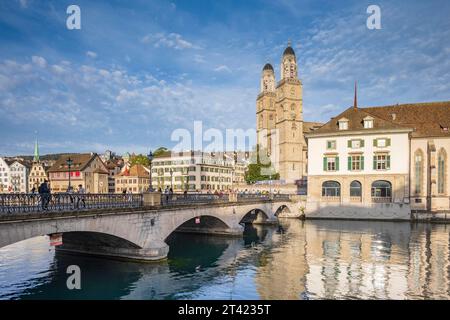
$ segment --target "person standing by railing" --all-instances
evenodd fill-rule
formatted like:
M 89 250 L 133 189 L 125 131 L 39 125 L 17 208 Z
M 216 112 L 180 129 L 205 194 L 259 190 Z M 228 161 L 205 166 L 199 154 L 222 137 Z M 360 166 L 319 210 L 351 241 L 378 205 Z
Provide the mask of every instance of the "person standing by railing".
M 78 187 L 77 205 L 77 208 L 79 208 L 79 205 L 81 201 L 83 205 L 83 208 L 86 208 L 86 205 L 84 195 L 86 193 L 85 190 L 81 184 Z
M 50 190 L 47 184 L 47 180 L 43 180 L 45 181 L 39 186 L 38 191 L 40 195 L 41 199 L 41 204 L 42 210 L 48 210 L 48 205 L 50 201 Z

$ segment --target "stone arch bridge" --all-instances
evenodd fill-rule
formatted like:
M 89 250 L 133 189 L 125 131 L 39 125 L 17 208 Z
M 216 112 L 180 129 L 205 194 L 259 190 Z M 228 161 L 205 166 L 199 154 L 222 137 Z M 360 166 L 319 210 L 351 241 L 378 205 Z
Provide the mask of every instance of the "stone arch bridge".
M 177 231 L 205 233 L 218 235 L 241 236 L 244 229 L 243 223 L 276 223 L 278 216 L 298 216 L 299 204 L 288 197 L 276 199 L 245 199 L 245 201 L 231 201 L 149 206 L 143 205 L 131 208 L 96 208 L 81 210 L 67 210 L 59 212 L 29 212 L 25 214 L 16 214 L 0 213 L 0 248 L 17 242 L 38 236 L 62 233 L 63 244 L 56 249 L 135 260 L 148 261 L 159 260 L 167 257 L 169 248 L 165 241 L 173 232 Z

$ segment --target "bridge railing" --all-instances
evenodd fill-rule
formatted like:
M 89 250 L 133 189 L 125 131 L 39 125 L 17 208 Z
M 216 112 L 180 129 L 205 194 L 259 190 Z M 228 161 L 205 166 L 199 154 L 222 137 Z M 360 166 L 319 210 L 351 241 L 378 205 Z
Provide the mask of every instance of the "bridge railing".
M 197 193 L 193 194 L 161 194 L 161 202 L 162 206 L 186 205 L 191 204 L 198 204 L 219 203 L 225 203 L 229 201 L 229 196 L 226 194 L 221 195 L 211 194 L 206 194 Z
M 270 196 L 267 194 L 246 194 L 238 193 L 237 198 L 238 202 L 248 201 L 263 200 L 270 200 Z
M 143 194 L 82 194 L 56 193 L 54 194 L 0 194 L 0 214 L 28 213 L 35 212 L 54 212 L 71 211 L 116 208 L 137 208 L 143 206 Z

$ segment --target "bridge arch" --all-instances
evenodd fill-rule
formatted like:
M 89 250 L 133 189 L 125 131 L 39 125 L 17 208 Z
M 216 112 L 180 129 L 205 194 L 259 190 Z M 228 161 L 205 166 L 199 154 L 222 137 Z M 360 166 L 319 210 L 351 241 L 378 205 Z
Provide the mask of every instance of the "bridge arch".
M 211 214 L 202 214 L 194 217 L 190 217 L 176 226 L 164 239 L 165 242 L 174 232 L 199 233 L 205 233 L 226 234 L 228 229 L 231 227 L 224 221 L 218 217 Z
M 284 204 L 280 206 L 279 206 L 277 210 L 274 213 L 275 216 L 278 217 L 281 215 L 285 214 L 289 214 L 291 213 L 291 209 L 285 204 Z
M 254 208 L 249 211 L 241 218 L 240 223 L 240 224 L 244 223 L 245 224 L 263 222 L 269 220 L 269 215 L 263 209 L 259 208 Z

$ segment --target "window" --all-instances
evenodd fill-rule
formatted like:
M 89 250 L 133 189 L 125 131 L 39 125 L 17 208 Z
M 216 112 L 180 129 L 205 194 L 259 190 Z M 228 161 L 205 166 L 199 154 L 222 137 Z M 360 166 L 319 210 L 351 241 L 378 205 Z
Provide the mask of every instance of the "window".
M 391 183 L 387 181 L 379 180 L 372 183 L 371 192 L 372 197 L 375 198 L 391 198 L 392 194 L 392 190 Z
M 334 140 L 329 140 L 331 141 L 326 141 L 326 147 L 328 150 L 332 150 L 336 149 L 336 141 Z
M 356 139 L 354 140 L 348 140 L 348 148 L 356 149 L 364 147 L 364 140 L 362 139 Z
M 339 158 L 337 157 L 324 157 L 323 160 L 323 170 L 326 171 L 338 171 L 339 169 Z
M 441 194 L 445 193 L 445 188 L 446 168 L 446 154 L 444 149 L 441 149 L 438 156 L 438 193 Z
M 389 147 L 391 144 L 391 139 L 387 138 L 380 138 L 378 139 L 374 139 L 373 142 L 373 146 L 378 147 Z
M 348 121 L 346 120 L 343 120 L 339 121 L 339 130 L 348 130 Z
M 362 189 L 361 184 L 360 182 L 355 180 L 356 181 L 352 181 L 350 185 L 350 196 L 353 197 L 361 197 L 362 193 Z
M 352 155 L 348 157 L 348 169 L 349 171 L 353 171 L 364 170 L 364 156 L 360 155 Z
M 322 196 L 325 197 L 340 197 L 340 185 L 338 182 L 334 181 L 327 181 L 322 184 Z
M 376 170 L 386 170 L 390 169 L 390 155 L 386 154 L 376 154 L 373 158 L 373 169 Z
M 415 152 L 414 161 L 414 174 L 415 190 L 415 194 L 420 194 L 422 190 L 421 185 L 422 187 L 423 175 L 423 153 L 420 149 Z
M 373 119 L 365 119 L 364 122 L 364 128 L 367 129 L 373 128 Z

